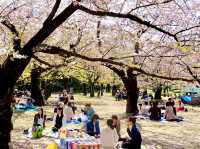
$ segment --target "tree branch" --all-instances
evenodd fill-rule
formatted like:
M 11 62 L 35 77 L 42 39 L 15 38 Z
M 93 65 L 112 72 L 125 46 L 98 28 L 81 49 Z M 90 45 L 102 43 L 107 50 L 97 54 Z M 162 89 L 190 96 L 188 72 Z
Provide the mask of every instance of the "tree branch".
M 171 33 L 170 32 L 158 27 L 159 26 L 156 26 L 147 21 L 143 20 L 137 16 L 136 15 L 126 14 L 112 12 L 102 11 L 97 11 L 89 9 L 81 5 L 77 5 L 78 9 L 86 13 L 97 16 L 108 16 L 118 18 L 124 18 L 129 19 L 138 23 L 154 29 L 167 35 L 174 38 L 177 42 L 178 41 L 177 37 L 175 37 L 177 36 Z
M 156 74 L 148 72 L 147 72 L 144 70 L 135 66 L 128 65 L 121 62 L 114 61 L 111 59 L 99 58 L 94 57 L 90 57 L 79 54 L 75 52 L 65 50 L 59 47 L 44 45 L 42 46 L 44 47 L 37 47 L 41 49 L 41 50 L 37 52 L 41 52 L 51 54 L 57 54 L 61 56 L 64 55 L 76 57 L 87 61 L 97 62 L 101 62 L 110 64 L 118 66 L 120 66 L 128 68 L 132 68 L 133 70 L 143 74 L 149 76 L 157 78 L 169 80 L 173 81 L 177 80 L 181 81 L 192 82 L 196 80 L 192 79 L 183 78 L 175 77 L 171 77 L 163 76 Z
M 110 69 L 115 72 L 118 76 L 122 78 L 125 77 L 125 72 L 122 70 L 117 68 L 110 64 L 106 63 L 102 65 Z
M 179 31 L 174 34 L 176 35 L 186 31 L 196 28 L 199 28 L 200 26 L 200 25 L 195 25 L 197 26 L 193 26 Z
M 19 37 L 19 33 L 14 25 L 9 21 L 5 19 L 2 21 L 1 22 L 2 24 L 9 29 L 12 34 L 14 35 L 13 40 L 13 48 L 16 52 L 17 51 L 21 50 L 21 39 Z
M 159 3 L 157 2 L 151 3 L 146 5 L 138 6 L 130 10 L 128 13 L 129 14 L 138 9 L 143 8 L 149 7 L 152 6 L 164 4 L 174 1 L 175 0 L 167 0 Z
M 28 42 L 22 49 L 20 54 L 31 56 L 32 56 L 33 52 L 33 48 L 42 43 L 55 29 L 59 26 L 68 18 L 77 10 L 77 5 L 74 1 L 74 3 L 72 3 L 62 11 L 59 15 L 54 18 L 48 26 L 43 26 Z
M 54 17 L 58 9 L 61 2 L 61 0 L 56 0 L 56 2 L 52 10 L 47 18 L 44 22 L 44 25 L 48 25 L 52 20 Z
M 197 75 L 195 75 L 189 65 L 183 61 L 182 62 L 186 67 L 190 75 L 200 84 L 200 80 Z
M 62 67 L 67 66 L 67 64 L 63 64 L 53 65 L 45 61 L 34 55 L 33 56 L 32 58 L 39 62 L 40 63 L 45 65 L 49 67 L 44 71 L 52 69 L 53 68 L 58 68 Z

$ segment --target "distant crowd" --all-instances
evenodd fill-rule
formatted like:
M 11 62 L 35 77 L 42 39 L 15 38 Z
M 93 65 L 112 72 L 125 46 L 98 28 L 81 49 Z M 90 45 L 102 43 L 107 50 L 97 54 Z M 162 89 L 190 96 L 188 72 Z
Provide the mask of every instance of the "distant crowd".
M 179 99 L 178 104 L 175 108 L 175 102 L 173 98 L 169 98 L 165 105 L 159 104 L 161 105 L 157 104 L 160 102 L 156 101 L 144 101 L 143 104 L 139 104 L 139 114 L 143 116 L 149 117 L 151 120 L 160 121 L 162 119 L 166 119 L 168 121 L 182 121 L 183 119 L 182 117 L 178 116 L 177 115 L 177 111 L 187 111 L 187 109 L 185 109 L 183 104 Z

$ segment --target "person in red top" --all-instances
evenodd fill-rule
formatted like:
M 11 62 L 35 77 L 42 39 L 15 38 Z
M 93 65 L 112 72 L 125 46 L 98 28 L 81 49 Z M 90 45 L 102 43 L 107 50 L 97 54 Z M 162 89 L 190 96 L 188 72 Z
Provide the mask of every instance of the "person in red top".
M 161 118 L 161 110 L 158 106 L 158 102 L 156 102 L 158 101 L 154 102 L 152 107 L 151 107 L 149 111 L 150 115 L 150 119 L 153 120 L 159 121 Z

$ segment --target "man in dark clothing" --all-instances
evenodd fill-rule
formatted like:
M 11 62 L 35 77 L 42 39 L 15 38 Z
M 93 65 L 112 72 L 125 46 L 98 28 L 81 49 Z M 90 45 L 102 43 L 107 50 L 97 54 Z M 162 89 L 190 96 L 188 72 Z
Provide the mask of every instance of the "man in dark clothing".
M 122 148 L 129 149 L 139 149 L 141 148 L 141 144 L 142 140 L 141 135 L 139 131 L 136 126 L 136 118 L 132 117 L 129 117 L 128 120 L 128 126 L 127 131 L 130 138 L 130 140 L 124 141 L 122 145 Z

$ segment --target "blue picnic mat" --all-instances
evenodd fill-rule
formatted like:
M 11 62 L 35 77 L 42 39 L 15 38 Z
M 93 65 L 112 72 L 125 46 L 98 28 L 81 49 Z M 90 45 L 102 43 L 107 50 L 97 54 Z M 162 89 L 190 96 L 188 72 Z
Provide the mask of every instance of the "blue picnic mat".
M 37 111 L 39 107 L 35 106 L 31 106 L 21 105 L 16 105 L 15 108 L 15 112 L 33 112 Z
M 77 120 L 67 120 L 66 123 L 69 124 L 80 124 L 81 122 Z

